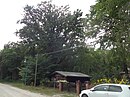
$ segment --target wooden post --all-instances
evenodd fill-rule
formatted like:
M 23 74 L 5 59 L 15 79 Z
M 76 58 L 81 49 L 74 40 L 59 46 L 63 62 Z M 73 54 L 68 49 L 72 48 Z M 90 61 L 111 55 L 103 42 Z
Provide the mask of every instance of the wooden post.
M 53 79 L 54 84 L 54 88 L 56 88 L 56 78 Z
M 76 92 L 78 96 L 80 93 L 81 87 L 81 83 L 79 79 L 77 82 L 76 80 Z
M 90 81 L 86 81 L 85 86 L 86 84 L 86 89 L 90 89 L 91 88 L 91 84 Z
M 59 82 L 59 91 L 63 91 L 63 83 L 61 82 Z

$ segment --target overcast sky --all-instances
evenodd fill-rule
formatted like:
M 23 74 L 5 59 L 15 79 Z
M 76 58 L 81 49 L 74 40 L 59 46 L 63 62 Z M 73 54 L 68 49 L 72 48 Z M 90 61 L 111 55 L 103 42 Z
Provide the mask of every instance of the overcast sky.
M 0 3 L 0 49 L 3 49 L 5 43 L 6 45 L 10 40 L 10 42 L 14 42 L 18 41 L 19 37 L 16 37 L 15 33 L 14 35 L 15 30 L 20 28 L 20 25 L 16 24 L 17 20 L 18 20 L 22 19 L 22 15 L 24 6 L 28 4 L 29 5 L 38 5 L 36 4 L 41 2 L 42 1 L 46 1 L 44 0 L 1 0 Z M 95 4 L 95 0 L 53 0 L 53 3 L 59 6 L 64 5 L 68 5 L 70 6 L 70 10 L 73 11 L 77 9 L 81 9 L 84 13 L 88 13 L 91 5 Z

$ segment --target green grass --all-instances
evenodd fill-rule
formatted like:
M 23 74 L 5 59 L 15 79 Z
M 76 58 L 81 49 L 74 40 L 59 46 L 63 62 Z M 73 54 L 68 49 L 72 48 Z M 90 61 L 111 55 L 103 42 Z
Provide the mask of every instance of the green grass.
M 65 92 L 60 92 L 58 89 L 45 87 L 43 86 L 36 87 L 32 86 L 25 86 L 23 83 L 19 82 L 1 82 L 3 83 L 11 85 L 15 87 L 22 88 L 20 89 L 28 90 L 32 92 L 44 94 L 50 96 L 57 95 L 61 95 L 61 97 L 77 97 L 75 93 L 71 93 L 67 92 L 63 91 Z

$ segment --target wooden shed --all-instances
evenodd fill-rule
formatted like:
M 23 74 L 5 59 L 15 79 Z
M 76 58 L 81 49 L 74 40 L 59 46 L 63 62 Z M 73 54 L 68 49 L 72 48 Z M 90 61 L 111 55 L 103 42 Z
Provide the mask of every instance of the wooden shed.
M 63 91 L 62 90 L 63 87 L 62 86 L 63 82 L 61 81 L 64 81 L 76 83 L 76 91 L 78 95 L 80 93 L 80 89 L 82 85 L 80 84 L 90 81 L 91 77 L 91 76 L 78 72 L 73 72 L 59 71 L 55 71 L 52 75 L 54 80 L 57 81 L 59 81 L 59 90 Z

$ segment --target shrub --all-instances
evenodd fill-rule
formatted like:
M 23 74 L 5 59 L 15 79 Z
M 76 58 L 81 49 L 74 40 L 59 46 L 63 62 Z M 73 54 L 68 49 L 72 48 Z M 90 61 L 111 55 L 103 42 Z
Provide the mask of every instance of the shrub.
M 130 84 L 128 79 L 124 78 L 122 79 L 112 78 L 114 79 L 106 78 L 101 78 L 103 79 L 98 79 L 94 84 L 94 85 L 106 83 L 110 83 L 121 84 Z

